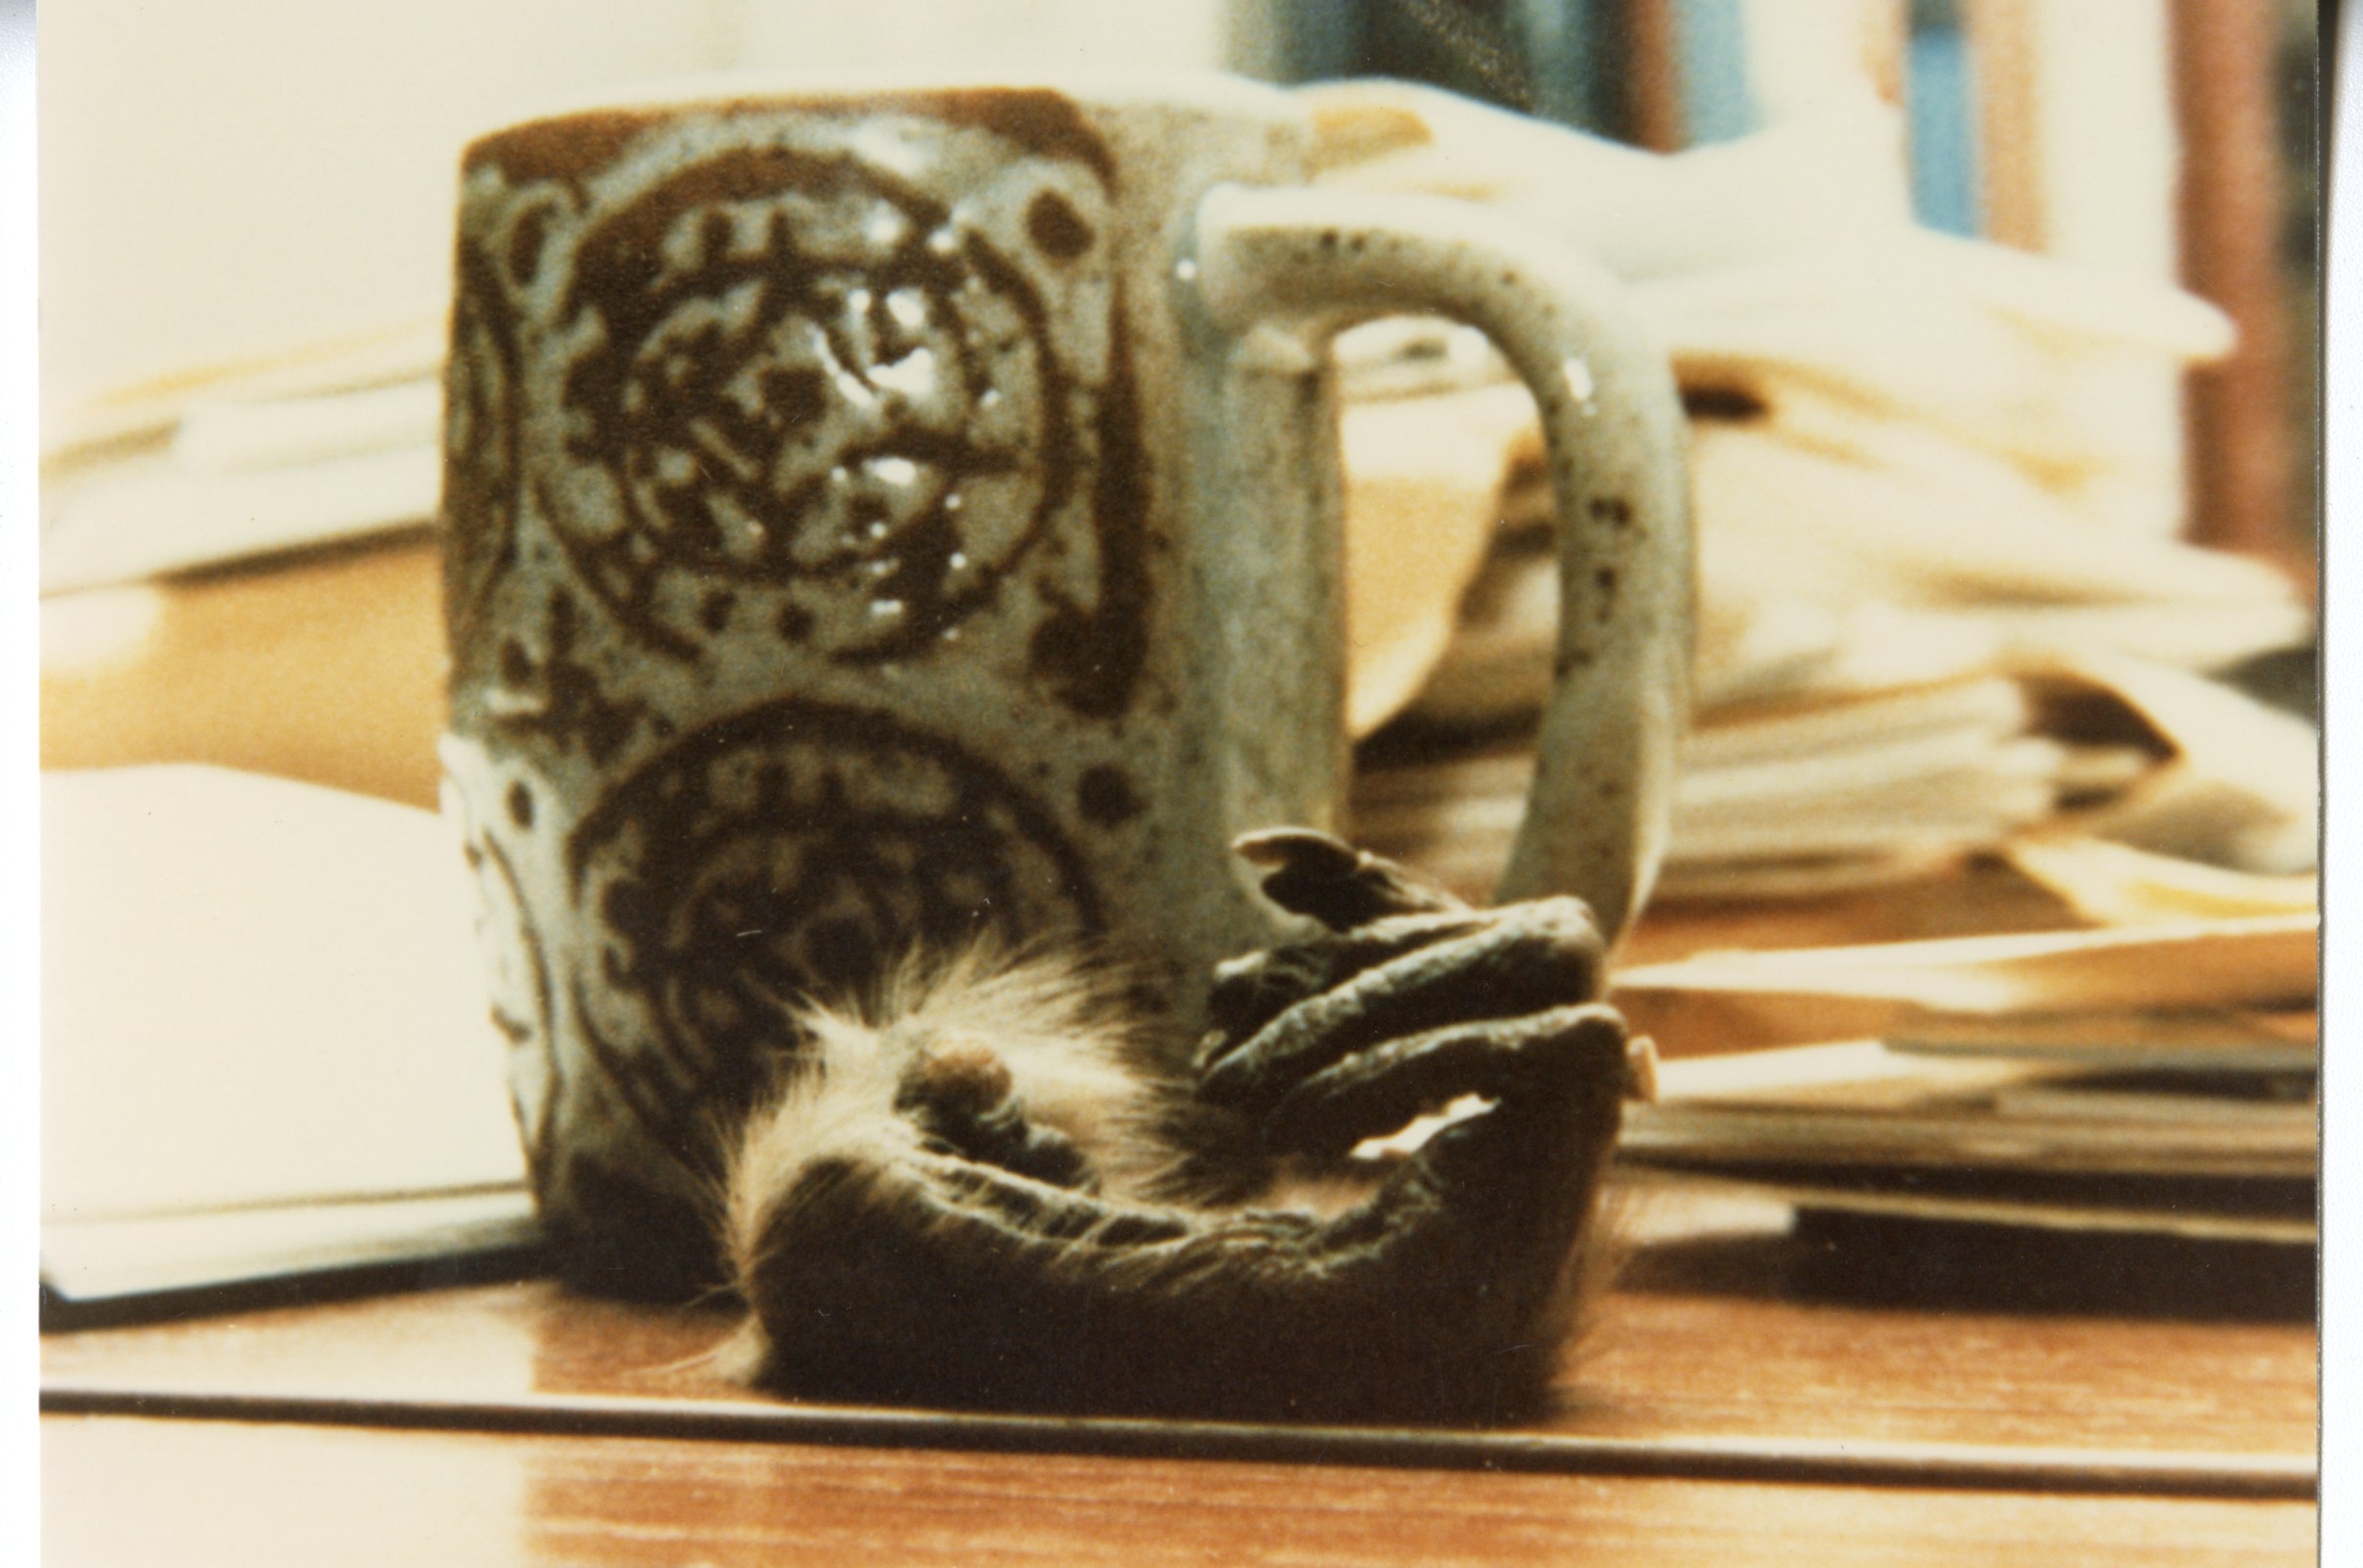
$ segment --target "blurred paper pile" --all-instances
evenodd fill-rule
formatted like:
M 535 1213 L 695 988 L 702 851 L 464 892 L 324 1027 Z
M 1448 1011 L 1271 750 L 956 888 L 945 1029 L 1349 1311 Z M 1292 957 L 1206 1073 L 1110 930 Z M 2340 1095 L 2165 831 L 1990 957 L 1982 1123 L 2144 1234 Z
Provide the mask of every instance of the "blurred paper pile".
M 1870 99 L 1749 141 L 1669 157 L 1636 153 L 1412 88 L 1357 84 L 1316 92 L 1336 182 L 1492 201 L 1604 258 L 1669 348 L 1692 419 L 1699 601 L 1695 703 L 1658 915 L 1611 997 L 1667 1054 L 1659 1102 L 1630 1112 L 1624 1151 L 1633 1166 L 1750 1183 L 1816 1212 L 2300 1245 L 2313 1241 L 2317 1135 L 2316 732 L 2213 677 L 2235 663 L 2308 642 L 2311 617 L 2283 578 L 2259 563 L 2183 545 L 2180 451 L 2112 390 L 2142 364 L 2165 376 L 2227 348 L 2229 324 L 2192 296 L 1911 227 L 1892 119 Z M 1474 891 L 1485 887 L 1524 810 L 1527 731 L 1548 685 L 1559 572 L 1538 436 L 1480 340 L 1442 323 L 1386 322 L 1345 343 L 1353 571 L 1374 576 L 1393 555 L 1390 469 L 1357 459 L 1356 427 L 1459 440 L 1469 456 L 1458 510 L 1428 509 L 1424 527 L 1485 541 L 1437 665 L 1420 684 L 1369 648 L 1355 713 L 1374 737 L 1356 798 L 1356 834 Z M 1372 619 L 1375 648 L 1407 646 L 1402 620 Z
M 1793 950 L 1712 953 L 1625 971 L 1615 996 L 1637 1029 L 1694 1044 L 1738 1037 L 1773 1048 L 1667 1062 L 1659 1075 L 1660 1100 L 1630 1113 L 1624 1150 L 1636 1165 L 1771 1187 L 1804 1207 L 1891 1217 L 2294 1244 L 2314 1242 L 2320 1107 L 2314 998 L 2319 929 L 2308 906 L 2241 915 L 2144 920 L 2128 926 Z
M 440 480 L 441 321 L 424 320 L 403 327 L 127 388 L 80 406 L 46 431 L 43 481 L 42 591 L 44 595 L 137 582 L 164 574 L 424 527 L 434 515 Z
M 1662 892 L 1676 897 L 1808 894 L 1912 878 L 2041 834 L 2076 832 L 2243 872 L 2310 872 L 2316 836 L 2314 728 L 2206 677 L 2245 659 L 2306 642 L 2311 619 L 2285 580 L 2263 563 L 2183 545 L 2180 455 L 2108 390 L 2128 364 L 2170 369 L 2223 352 L 2231 329 L 2212 307 L 2177 291 L 1912 227 L 1892 114 L 1870 98 L 1755 138 L 1671 157 L 1641 153 L 1400 84 L 1354 84 L 1310 91 L 1328 146 L 1326 179 L 1368 188 L 1446 193 L 1497 204 L 1605 260 L 1670 350 L 1692 415 L 1700 592 L 1693 734 Z M 1387 658 L 1410 634 L 1373 623 L 1355 713 L 1372 729 L 1401 704 L 1422 723 L 1474 733 L 1512 726 L 1540 706 L 1556 613 L 1557 573 L 1538 437 L 1480 341 L 1449 325 L 1391 322 L 1351 335 L 1344 347 L 1356 581 L 1383 573 L 1401 523 L 1356 427 L 1467 431 L 1462 507 L 1420 514 L 1425 530 L 1484 541 L 1448 651 L 1418 690 Z M 1374 839 L 1438 847 L 1469 868 L 1496 863 L 1518 809 L 1512 763 L 1477 758 L 1376 791 L 1360 827 Z

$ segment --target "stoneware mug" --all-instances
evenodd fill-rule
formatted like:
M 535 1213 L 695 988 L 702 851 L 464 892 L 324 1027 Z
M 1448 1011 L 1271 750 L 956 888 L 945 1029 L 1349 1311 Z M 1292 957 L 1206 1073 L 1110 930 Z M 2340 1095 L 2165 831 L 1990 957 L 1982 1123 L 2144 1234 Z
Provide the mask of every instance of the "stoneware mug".
M 1227 846 L 1246 829 L 1336 823 L 1346 782 L 1338 462 L 1327 337 L 1373 313 L 1437 312 L 1485 329 L 1537 397 L 1556 481 L 1565 563 L 1558 679 L 1504 896 L 1577 892 L 1615 931 L 1640 903 L 1659 853 L 1685 696 L 1690 560 L 1679 407 L 1668 369 L 1585 260 L 1458 203 L 1308 190 L 1309 121 L 1285 92 L 1217 79 L 1084 86 L 720 83 L 544 117 L 486 136 L 465 155 L 446 420 L 447 612 L 452 670 L 447 787 L 481 882 L 496 1015 L 514 1042 L 511 1085 L 543 1214 L 575 1277 L 609 1288 L 674 1290 L 709 1272 L 706 1214 L 721 1133 L 775 1070 L 783 1003 L 860 988 L 895 952 L 997 931 L 1028 939 L 1073 936 L 1145 967 L 1149 989 L 1185 1022 L 1212 963 L 1278 934 Z

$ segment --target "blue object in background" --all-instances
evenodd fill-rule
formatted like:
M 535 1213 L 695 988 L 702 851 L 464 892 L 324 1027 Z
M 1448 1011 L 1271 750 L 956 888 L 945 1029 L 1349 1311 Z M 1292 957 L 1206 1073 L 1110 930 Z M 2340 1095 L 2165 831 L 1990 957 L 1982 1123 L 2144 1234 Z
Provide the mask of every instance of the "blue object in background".
M 1533 86 L 1531 113 L 1603 136 L 1617 133 L 1624 107 L 1618 69 L 1614 6 L 1607 0 L 1516 0 L 1514 21 L 1519 51 L 1529 64 Z
M 1278 0 L 1273 15 L 1280 41 L 1276 64 L 1281 81 L 1309 81 L 1375 74 L 1427 82 L 1599 134 L 1628 137 L 1625 73 L 1629 0 Z M 1974 63 L 1958 0 L 1912 0 L 1906 63 L 1910 172 L 1915 214 L 1929 227 L 1965 236 L 1980 231 L 1980 187 Z M 1672 0 L 1683 144 L 1698 146 L 1735 140 L 1762 128 L 1762 116 L 1749 78 L 1748 0 Z
M 1759 114 L 1749 80 L 1742 0 L 1677 0 L 1675 15 L 1680 60 L 1680 92 L 1685 145 L 1695 146 L 1735 140 L 1758 129 Z
M 1974 62 L 1955 0 L 1913 0 L 1906 61 L 1910 178 L 1915 215 L 1925 227 L 1974 237 L 1981 229 Z

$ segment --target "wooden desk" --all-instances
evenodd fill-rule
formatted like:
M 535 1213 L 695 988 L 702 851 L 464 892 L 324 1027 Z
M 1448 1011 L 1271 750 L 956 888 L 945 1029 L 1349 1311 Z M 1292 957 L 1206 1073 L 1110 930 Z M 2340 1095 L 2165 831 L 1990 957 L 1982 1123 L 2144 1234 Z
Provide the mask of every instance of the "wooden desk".
M 2301 1562 L 2313 1555 L 2315 1374 L 2309 1276 L 2209 1291 L 2203 1251 L 2099 1254 L 2063 1276 L 2059 1259 L 1858 1234 L 1789 1231 L 1785 1210 L 1672 1190 L 1642 1196 L 1631 1260 L 1565 1382 L 1568 1407 L 1549 1421 L 1504 1432 L 1417 1434 L 964 1416 L 794 1405 L 744 1396 L 700 1362 L 728 1317 L 582 1299 L 539 1279 L 305 1303 L 188 1321 L 47 1336 L 43 1345 L 45 1530 L 52 1565 L 147 1562 L 1481 1562 L 1586 1557 L 1629 1563 Z M 1953 1305 L 1964 1269 L 1991 1272 L 1975 1311 Z

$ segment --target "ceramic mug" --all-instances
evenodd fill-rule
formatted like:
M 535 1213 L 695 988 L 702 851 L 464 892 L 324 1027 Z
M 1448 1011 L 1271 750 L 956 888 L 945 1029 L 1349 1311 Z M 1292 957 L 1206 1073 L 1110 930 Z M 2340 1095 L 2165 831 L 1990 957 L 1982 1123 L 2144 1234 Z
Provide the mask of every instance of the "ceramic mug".
M 1308 190 L 1308 117 L 1282 91 L 1200 79 L 1105 87 L 715 85 L 530 121 L 480 139 L 465 155 L 446 417 L 447 614 L 452 670 L 447 784 L 481 881 L 496 1014 L 514 1042 L 511 1083 L 543 1213 L 577 1276 L 613 1287 L 671 1288 L 708 1269 L 703 1215 L 718 1132 L 770 1079 L 783 1001 L 858 987 L 899 949 L 997 932 L 1078 937 L 1142 964 L 1165 1004 L 1185 1020 L 1211 964 L 1277 934 L 1227 846 L 1243 830 L 1336 823 L 1346 782 L 1338 462 L 1327 336 L 1373 313 L 1438 312 L 1484 328 L 1537 396 L 1555 475 L 1565 560 L 1563 637 L 1532 799 L 1503 893 L 1578 892 L 1616 928 L 1638 907 L 1658 856 L 1685 696 L 1690 562 L 1679 408 L 1670 375 L 1591 264 L 1459 203 Z

